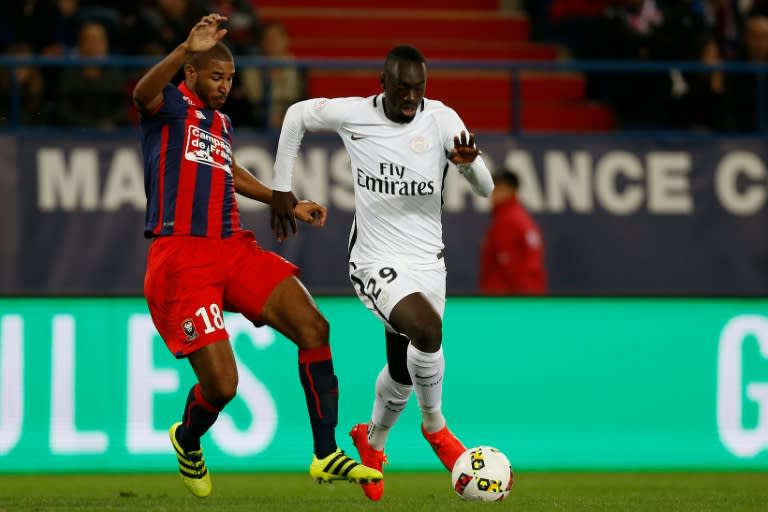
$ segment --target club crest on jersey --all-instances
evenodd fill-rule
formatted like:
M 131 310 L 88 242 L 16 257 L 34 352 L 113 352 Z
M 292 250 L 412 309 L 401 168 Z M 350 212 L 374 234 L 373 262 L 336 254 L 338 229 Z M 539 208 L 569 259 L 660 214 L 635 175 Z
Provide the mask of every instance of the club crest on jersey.
M 227 173 L 231 174 L 232 151 L 230 143 L 221 137 L 196 126 L 189 126 L 186 134 L 185 153 L 185 159 L 191 161 L 205 164 L 222 169 Z
M 425 138 L 421 136 L 417 136 L 410 140 L 410 148 L 416 153 L 422 153 L 426 151 L 429 147 L 429 145 Z
M 186 341 L 190 342 L 196 339 L 199 335 L 195 327 L 192 319 L 187 319 L 182 322 L 182 328 L 186 337 Z

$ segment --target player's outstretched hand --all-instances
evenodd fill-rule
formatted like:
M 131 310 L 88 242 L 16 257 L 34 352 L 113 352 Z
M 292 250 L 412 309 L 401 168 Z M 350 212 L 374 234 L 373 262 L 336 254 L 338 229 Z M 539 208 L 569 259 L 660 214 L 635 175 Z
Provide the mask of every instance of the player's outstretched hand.
M 289 237 L 291 233 L 295 234 L 297 231 L 295 211 L 298 201 L 293 192 L 282 192 L 273 190 L 270 208 L 270 224 L 278 242 L 281 242 Z
M 456 165 L 472 163 L 481 152 L 475 147 L 475 134 L 471 132 L 467 135 L 466 131 L 462 131 L 460 135 L 454 136 L 454 148 L 452 148 L 449 154 L 449 160 Z
M 219 29 L 219 25 L 227 20 L 227 18 L 215 13 L 204 16 L 191 30 L 186 41 L 190 51 L 195 52 L 202 52 L 210 49 L 226 35 L 228 29 Z
M 295 218 L 308 223 L 315 227 L 323 227 L 327 216 L 327 208 L 324 207 L 310 200 L 303 200 L 298 202 L 295 208 Z

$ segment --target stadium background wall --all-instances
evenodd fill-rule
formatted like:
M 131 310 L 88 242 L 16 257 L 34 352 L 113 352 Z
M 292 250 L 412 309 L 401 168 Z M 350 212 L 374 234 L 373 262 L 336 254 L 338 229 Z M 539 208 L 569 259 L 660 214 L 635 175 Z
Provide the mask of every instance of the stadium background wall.
M 490 444 L 504 450 L 518 469 L 768 469 L 768 315 L 768 299 L 592 298 L 489 299 L 454 297 L 448 301 L 444 341 L 448 366 L 444 408 L 453 428 L 469 445 Z M 186 363 L 173 360 L 156 334 L 141 298 L 0 298 L 0 472 L 135 471 L 174 471 L 175 463 L 166 438 L 166 428 L 177 419 L 192 378 Z M 240 392 L 206 440 L 206 457 L 216 470 L 305 470 L 312 448 L 302 393 L 296 376 L 295 347 L 269 329 L 256 329 L 236 315 L 226 317 L 241 370 Z M 341 385 L 340 446 L 354 450 L 345 434 L 352 424 L 369 418 L 373 383 L 384 357 L 381 326 L 354 298 L 319 298 L 318 303 L 331 322 L 335 362 Z M 440 467 L 419 433 L 417 405 L 414 398 L 390 437 L 390 470 L 432 470 Z
M 766 207 L 768 200 L 768 143 L 758 138 L 631 136 L 615 135 L 518 137 L 480 133 L 477 140 L 491 168 L 506 165 L 520 174 L 522 199 L 540 224 L 545 242 L 551 294 L 562 295 L 653 295 L 768 296 L 768 217 Z M 142 236 L 145 204 L 144 180 L 138 134 L 91 132 L 34 132 L 23 135 L 0 135 L 0 234 L 0 295 L 140 295 L 147 244 Z M 307 136 L 294 175 L 294 189 L 299 197 L 313 199 L 329 207 L 329 220 L 322 230 L 304 228 L 298 236 L 278 246 L 269 227 L 266 205 L 239 199 L 245 225 L 254 230 L 264 247 L 275 250 L 302 268 L 302 279 L 313 292 L 349 294 L 347 246 L 354 205 L 349 158 L 338 136 Z M 476 196 L 453 169 L 445 179 L 443 215 L 449 294 L 476 294 L 481 237 L 489 220 L 488 201 Z M 276 140 L 273 135 L 238 132 L 236 160 L 270 184 Z M 83 272 L 83 254 L 99 255 L 88 259 L 88 272 Z

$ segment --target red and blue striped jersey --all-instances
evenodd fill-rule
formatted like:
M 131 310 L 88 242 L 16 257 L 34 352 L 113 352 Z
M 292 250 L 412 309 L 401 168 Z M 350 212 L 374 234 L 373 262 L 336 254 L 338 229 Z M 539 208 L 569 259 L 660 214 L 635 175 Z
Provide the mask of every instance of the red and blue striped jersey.
M 206 108 L 201 100 L 182 82 L 177 88 L 170 84 L 163 89 L 163 102 L 157 111 L 141 115 L 141 131 L 147 203 L 145 229 L 144 233 L 147 238 L 170 235 L 190 235 L 224 239 L 242 230 L 234 189 L 232 146 L 232 128 L 230 119 L 219 111 Z

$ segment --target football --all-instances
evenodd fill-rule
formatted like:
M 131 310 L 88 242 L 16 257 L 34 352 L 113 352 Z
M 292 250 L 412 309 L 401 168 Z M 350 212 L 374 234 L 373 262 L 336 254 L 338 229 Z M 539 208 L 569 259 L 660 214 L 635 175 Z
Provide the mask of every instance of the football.
M 498 449 L 488 446 L 480 446 L 468 449 L 458 458 L 452 470 L 452 482 L 453 488 L 457 495 L 466 501 L 501 501 L 507 497 L 513 485 L 513 472 L 508 458 Z

